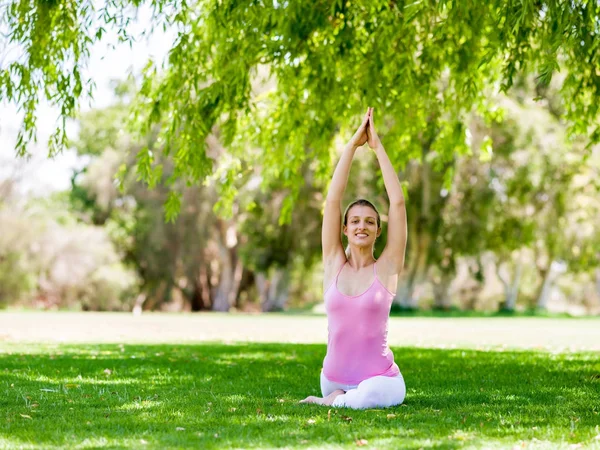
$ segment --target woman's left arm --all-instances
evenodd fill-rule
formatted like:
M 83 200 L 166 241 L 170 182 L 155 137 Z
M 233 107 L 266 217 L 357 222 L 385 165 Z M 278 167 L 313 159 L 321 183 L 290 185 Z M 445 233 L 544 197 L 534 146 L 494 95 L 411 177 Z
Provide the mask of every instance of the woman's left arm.
M 384 259 L 390 271 L 399 274 L 402 270 L 404 263 L 406 243 L 407 241 L 407 227 L 405 201 L 402 189 L 396 172 L 375 130 L 373 119 L 373 112 L 371 108 L 371 114 L 369 118 L 368 137 L 368 144 L 374 150 L 382 172 L 384 183 L 389 200 L 388 226 L 386 247 L 380 257 Z

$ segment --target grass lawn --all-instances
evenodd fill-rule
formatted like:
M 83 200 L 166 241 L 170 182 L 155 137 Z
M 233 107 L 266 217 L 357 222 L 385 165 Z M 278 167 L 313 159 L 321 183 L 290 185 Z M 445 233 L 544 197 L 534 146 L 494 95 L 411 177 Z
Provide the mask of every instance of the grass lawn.
M 597 352 L 562 353 L 516 350 L 429 349 L 410 347 L 393 348 L 407 384 L 407 397 L 404 405 L 387 409 L 359 411 L 297 404 L 305 396 L 319 394 L 318 376 L 326 346 L 318 344 L 229 344 L 215 343 L 172 345 L 66 344 L 4 343 L 0 343 L 0 448 L 238 448 L 442 448 L 600 448 L 600 363 Z

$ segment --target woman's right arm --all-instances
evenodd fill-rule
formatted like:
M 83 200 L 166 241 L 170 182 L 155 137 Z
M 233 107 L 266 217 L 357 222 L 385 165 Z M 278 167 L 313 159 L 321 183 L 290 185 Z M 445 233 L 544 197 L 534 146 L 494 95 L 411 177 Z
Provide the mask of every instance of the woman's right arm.
M 322 227 L 322 241 L 323 261 L 327 279 L 329 269 L 336 269 L 340 264 L 345 255 L 341 239 L 341 203 L 346 186 L 354 154 L 357 148 L 363 145 L 367 139 L 366 129 L 368 124 L 369 112 L 367 111 L 361 124 L 352 138 L 345 147 L 333 175 L 326 198 L 323 222 Z

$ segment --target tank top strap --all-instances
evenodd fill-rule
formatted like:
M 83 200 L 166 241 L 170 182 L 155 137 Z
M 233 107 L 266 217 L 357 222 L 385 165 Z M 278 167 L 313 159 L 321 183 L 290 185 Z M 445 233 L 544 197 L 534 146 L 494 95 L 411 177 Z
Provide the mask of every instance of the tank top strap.
M 374 261 L 373 267 L 374 277 L 374 281 L 379 282 L 381 284 L 382 284 L 378 277 L 376 269 L 376 261 Z
M 337 282 L 339 275 L 346 264 L 347 263 L 347 259 L 342 265 L 338 271 L 335 277 L 327 287 L 324 292 L 325 293 L 327 293 L 332 286 L 337 286 Z
M 346 260 L 342 266 L 341 266 L 336 275 L 335 280 L 337 284 L 337 282 L 338 278 L 343 268 L 344 268 L 348 261 Z

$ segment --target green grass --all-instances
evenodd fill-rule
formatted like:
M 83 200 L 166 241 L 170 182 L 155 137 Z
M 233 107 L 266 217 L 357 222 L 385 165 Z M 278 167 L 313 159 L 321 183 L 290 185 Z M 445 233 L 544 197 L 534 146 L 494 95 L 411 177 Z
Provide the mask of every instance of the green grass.
M 366 441 L 364 448 L 524 448 L 600 448 L 600 363 L 597 353 L 548 353 L 529 351 L 490 351 L 393 348 L 408 387 L 405 405 L 386 409 L 360 411 L 296 404 L 303 396 L 319 394 L 318 376 L 325 349 L 324 345 L 280 344 L 209 344 L 195 345 L 72 345 L 0 344 L 0 448 L 203 448 L 355 448 Z

